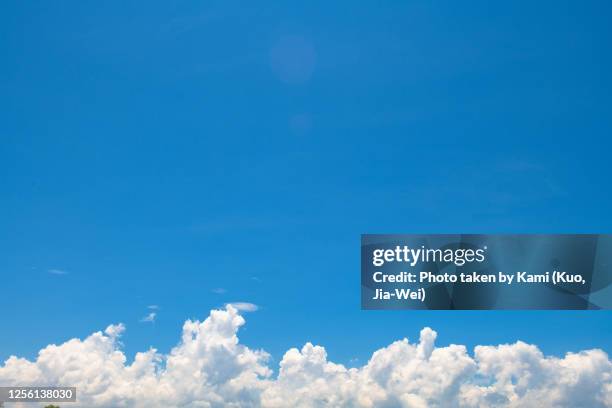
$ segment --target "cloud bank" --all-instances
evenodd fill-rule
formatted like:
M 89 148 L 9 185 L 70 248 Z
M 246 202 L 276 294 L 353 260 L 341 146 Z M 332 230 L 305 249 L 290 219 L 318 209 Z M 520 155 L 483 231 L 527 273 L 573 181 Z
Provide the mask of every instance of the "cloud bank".
M 72 339 L 60 345 L 49 345 L 40 351 L 35 362 L 12 356 L 0 368 L 0 385 L 64 385 L 77 387 L 79 402 L 70 406 L 91 407 L 396 407 L 612 407 L 612 364 L 607 354 L 597 349 L 567 354 L 562 358 L 546 356 L 535 346 L 520 342 L 495 346 L 477 346 L 471 355 L 464 345 L 435 346 L 436 332 L 427 327 L 421 331 L 419 341 L 413 343 L 404 338 L 376 351 L 364 366 L 352 369 L 329 361 L 324 347 L 307 343 L 301 349 L 293 348 L 285 352 L 276 375 L 268 365 L 269 356 L 264 350 L 253 350 L 239 343 L 237 332 L 246 322 L 234 306 L 228 305 L 225 310 L 213 310 L 203 322 L 189 320 L 184 323 L 181 340 L 166 356 L 153 349 L 136 354 L 134 361 L 129 365 L 118 341 L 125 326 L 113 325 L 82 340 Z

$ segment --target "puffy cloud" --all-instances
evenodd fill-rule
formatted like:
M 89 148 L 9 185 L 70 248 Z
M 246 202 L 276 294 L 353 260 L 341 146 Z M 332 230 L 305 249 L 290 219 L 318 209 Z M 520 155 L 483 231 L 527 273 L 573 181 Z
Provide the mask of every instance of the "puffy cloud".
M 436 332 L 428 328 L 422 329 L 418 343 L 402 339 L 374 352 L 367 364 L 353 369 L 330 361 L 324 348 L 308 343 L 300 349 L 292 348 L 283 356 L 277 375 L 272 373 L 267 352 L 249 348 L 239 343 L 237 333 L 245 321 L 235 306 L 229 304 L 225 310 L 213 310 L 204 322 L 187 320 L 184 324 L 181 341 L 165 356 L 152 349 L 137 354 L 129 364 L 118 340 L 125 328 L 121 325 L 113 325 L 82 340 L 72 339 L 58 346 L 50 345 L 40 351 L 35 362 L 11 356 L 0 368 L 0 385 L 69 385 L 78 387 L 79 403 L 74 406 L 90 407 L 412 407 L 612 407 L 612 365 L 607 354 L 598 349 L 566 354 L 563 358 L 546 356 L 535 346 L 521 342 L 496 346 L 477 346 L 471 356 L 463 345 L 435 346 Z

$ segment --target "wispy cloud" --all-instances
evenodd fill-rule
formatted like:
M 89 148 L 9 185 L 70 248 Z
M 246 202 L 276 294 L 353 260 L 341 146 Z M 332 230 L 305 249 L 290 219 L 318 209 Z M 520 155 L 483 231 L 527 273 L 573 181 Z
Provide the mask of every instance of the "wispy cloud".
M 67 275 L 68 273 L 67 271 L 60 269 L 50 269 L 49 268 L 48 273 L 55 275 Z
M 239 311 L 246 312 L 254 312 L 258 310 L 259 310 L 259 308 L 256 304 L 245 302 L 233 302 L 231 303 L 226 304 L 230 306 L 231 306 L 237 310 Z
M 150 313 L 141 319 L 140 322 L 147 323 L 154 323 L 156 319 L 157 313 L 155 312 L 150 312 Z
M 152 310 L 158 310 L 161 308 L 157 305 L 150 305 L 146 307 L 149 309 Z
M 216 294 L 223 294 L 227 293 L 227 290 L 223 288 L 215 288 L 210 291 Z

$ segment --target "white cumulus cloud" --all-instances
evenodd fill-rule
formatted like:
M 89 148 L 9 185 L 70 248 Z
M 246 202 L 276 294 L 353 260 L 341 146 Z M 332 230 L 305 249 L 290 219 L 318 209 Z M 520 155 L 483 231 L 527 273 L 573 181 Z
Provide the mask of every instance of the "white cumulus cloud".
M 607 354 L 597 349 L 567 354 L 562 357 L 545 356 L 536 346 L 520 342 L 495 346 L 477 346 L 471 355 L 463 345 L 435 346 L 436 332 L 428 328 L 423 329 L 417 342 L 400 340 L 374 352 L 368 362 L 361 367 L 351 368 L 329 361 L 324 347 L 310 344 L 288 350 L 283 357 L 276 375 L 269 366 L 269 356 L 264 350 L 253 350 L 240 343 L 236 334 L 245 321 L 235 306 L 229 305 L 223 310 L 213 310 L 203 322 L 187 320 L 183 326 L 181 341 L 166 355 L 151 349 L 137 354 L 130 364 L 121 349 L 120 337 L 125 328 L 121 325 L 113 325 L 82 340 L 72 339 L 60 345 L 49 345 L 40 351 L 35 362 L 12 356 L 0 368 L 0 385 L 61 385 L 78 387 L 78 407 L 378 407 L 612 407 L 612 364 Z

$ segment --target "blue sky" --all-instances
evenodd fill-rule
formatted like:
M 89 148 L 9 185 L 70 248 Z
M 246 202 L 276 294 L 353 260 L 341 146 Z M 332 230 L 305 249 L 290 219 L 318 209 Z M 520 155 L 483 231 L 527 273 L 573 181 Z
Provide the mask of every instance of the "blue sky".
M 0 360 L 14 354 L 31 358 L 43 346 L 86 335 L 111 323 L 124 322 L 128 329 L 123 341 L 128 355 L 152 345 L 166 351 L 176 343 L 185 318 L 204 318 L 210 309 L 233 301 L 255 302 L 261 309 L 248 315 L 241 339 L 252 347 L 264 347 L 278 360 L 282 351 L 309 341 L 324 344 L 335 361 L 367 358 L 371 351 L 401 337 L 416 338 L 424 325 L 439 331 L 439 343 L 488 344 L 526 340 L 555 355 L 596 346 L 611 351 L 612 315 L 608 312 L 367 312 L 359 308 L 359 245 L 361 233 L 610 232 L 612 227 L 609 150 L 612 127 L 609 2 L 469 2 L 397 2 L 357 5 L 352 2 L 262 5 L 232 2 L 3 2 L 0 6 L 0 243 L 1 311 Z M 155 324 L 141 322 L 151 304 L 160 306 Z

